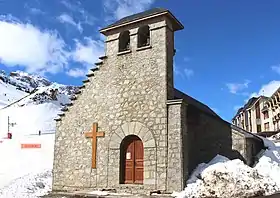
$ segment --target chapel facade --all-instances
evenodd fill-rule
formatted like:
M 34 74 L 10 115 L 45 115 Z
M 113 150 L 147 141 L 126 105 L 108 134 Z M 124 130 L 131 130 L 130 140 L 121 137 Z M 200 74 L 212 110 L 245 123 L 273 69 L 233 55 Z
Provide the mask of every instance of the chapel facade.
M 106 36 L 105 47 L 105 55 L 100 58 L 101 62 L 96 63 L 96 67 L 91 70 L 76 96 L 72 98 L 72 103 L 60 113 L 57 119 L 53 171 L 53 191 L 69 191 L 87 189 L 114 189 L 118 191 L 135 192 L 146 192 L 158 191 L 166 192 L 179 191 L 183 189 L 190 174 L 199 163 L 206 162 L 219 154 L 232 158 L 239 158 L 249 165 L 254 163 L 254 158 L 263 147 L 263 143 L 261 139 L 223 120 L 214 112 L 210 108 L 182 92 L 174 88 L 173 77 L 173 58 L 175 54 L 174 39 L 174 32 L 183 29 L 183 25 L 178 21 L 170 11 L 160 8 L 155 8 L 147 11 L 126 17 L 99 31 Z

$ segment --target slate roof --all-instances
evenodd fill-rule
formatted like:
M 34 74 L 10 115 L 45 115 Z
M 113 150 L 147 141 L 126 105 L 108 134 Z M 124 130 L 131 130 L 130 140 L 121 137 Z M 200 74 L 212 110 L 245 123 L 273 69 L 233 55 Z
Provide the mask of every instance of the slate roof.
M 250 108 L 259 98 L 260 97 L 255 98 L 257 97 L 254 97 L 250 98 L 246 104 L 245 103 L 244 109 Z
M 203 112 L 213 116 L 219 119 L 233 129 L 242 134 L 247 138 L 252 138 L 257 139 L 262 142 L 263 142 L 262 138 L 241 128 L 230 123 L 224 120 L 206 105 L 193 98 L 182 92 L 174 88 L 174 99 L 183 99 L 187 102 L 186 103 L 191 105 L 195 107 Z
M 257 135 L 247 131 L 235 125 L 231 124 L 230 125 L 232 129 L 234 129 L 242 134 L 247 138 L 254 138 L 259 140 L 262 141 L 262 138 Z
M 174 99 L 183 99 L 189 104 L 206 113 L 216 117 L 221 118 L 212 110 L 206 105 L 202 103 L 188 95 L 174 88 Z
M 104 28 L 103 28 L 100 30 L 101 32 L 106 29 L 111 28 L 133 21 L 143 18 L 158 14 L 165 12 L 167 12 L 173 17 L 177 24 L 177 25 L 181 27 L 177 29 L 183 29 L 183 25 L 169 12 L 170 11 L 164 8 L 153 8 L 149 10 L 148 10 L 135 14 L 125 17 Z

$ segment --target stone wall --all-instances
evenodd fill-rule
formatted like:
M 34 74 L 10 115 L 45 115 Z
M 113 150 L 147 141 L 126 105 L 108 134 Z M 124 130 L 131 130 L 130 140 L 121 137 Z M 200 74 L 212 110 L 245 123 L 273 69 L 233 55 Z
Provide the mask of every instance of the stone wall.
M 160 190 L 166 190 L 167 144 L 167 111 L 166 102 L 168 93 L 167 84 L 167 67 L 173 64 L 167 64 L 167 51 L 171 51 L 166 47 L 168 27 L 164 17 L 145 22 L 150 23 L 151 31 L 151 46 L 137 49 L 137 29 L 141 24 L 135 23 L 125 28 L 130 28 L 131 50 L 122 53 L 118 53 L 118 32 L 126 29 L 119 29 L 109 33 L 106 42 L 106 58 L 100 66 L 99 70 L 94 72 L 94 76 L 90 77 L 88 82 L 82 92 L 74 103 L 65 114 L 61 121 L 57 122 L 56 138 L 55 143 L 53 178 L 53 190 L 70 190 L 88 188 L 115 188 L 126 189 L 127 187 L 119 184 L 119 160 L 120 152 L 116 145 L 111 147 L 108 145 L 113 145 L 121 142 L 122 138 L 129 134 L 139 132 L 135 129 L 126 131 L 125 126 L 141 126 L 146 129 L 150 139 L 154 141 L 155 145 L 148 144 L 144 149 L 145 171 L 143 188 L 147 190 L 155 189 Z M 91 130 L 93 122 L 98 122 L 98 131 L 105 131 L 105 137 L 99 137 L 97 141 L 97 168 L 92 170 L 91 166 L 92 153 L 91 143 L 91 139 L 86 139 L 83 133 Z M 145 147 L 146 141 L 142 139 Z M 130 191 L 134 187 L 129 187 Z
M 232 148 L 232 142 L 231 129 L 230 127 L 211 115 L 209 115 L 190 105 L 188 105 L 187 112 L 188 141 L 189 157 L 189 168 L 190 174 L 198 164 L 209 161 L 217 155 L 218 153 L 222 155 L 228 156 L 228 153 L 230 153 Z
M 246 164 L 251 164 L 252 155 L 247 148 L 248 140 L 244 131 L 240 131 L 233 128 L 231 124 L 224 121 L 217 116 L 210 115 L 188 104 L 187 111 L 187 131 L 188 135 L 189 161 L 189 173 L 191 173 L 198 164 L 203 162 L 207 162 L 209 161 L 218 154 L 223 155 L 231 159 L 235 159 L 237 158 L 243 160 Z M 261 149 L 261 140 L 253 136 L 252 136 L 250 140 L 250 145 L 256 145 L 255 153 L 258 153 Z
M 263 149 L 264 149 L 264 144 L 262 140 L 258 138 L 257 138 L 252 134 L 243 130 L 243 129 L 233 126 L 232 129 L 233 134 L 235 134 L 236 139 L 235 137 L 234 148 L 235 150 L 242 149 L 243 152 L 241 153 L 243 157 L 244 155 L 244 160 L 243 160 L 246 164 L 250 166 L 253 165 L 256 159 L 257 154 Z M 246 136 L 246 138 L 242 137 L 241 133 L 244 135 L 242 136 Z
M 172 101 L 168 101 L 168 156 L 167 179 L 167 192 L 179 191 L 183 190 L 184 186 L 184 174 L 187 170 L 183 166 L 184 157 L 183 152 L 184 148 L 183 141 L 183 134 L 187 135 L 186 134 L 185 127 L 186 122 L 183 122 L 186 120 L 185 113 L 185 107 L 182 103 L 182 100 L 176 100 Z

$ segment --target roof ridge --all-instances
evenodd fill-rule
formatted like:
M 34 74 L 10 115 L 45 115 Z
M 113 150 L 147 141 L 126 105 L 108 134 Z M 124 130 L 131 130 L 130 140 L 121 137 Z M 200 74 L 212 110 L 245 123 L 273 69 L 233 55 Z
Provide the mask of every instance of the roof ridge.
M 113 29 L 112 28 L 127 24 L 128 23 L 148 17 L 152 17 L 154 15 L 158 15 L 166 13 L 170 15 L 170 17 L 174 20 L 174 24 L 176 24 L 176 29 L 179 30 L 184 28 L 182 24 L 178 21 L 168 9 L 160 7 L 155 7 L 144 11 L 127 16 L 124 17 L 105 27 L 100 30 L 101 33 L 109 29 Z

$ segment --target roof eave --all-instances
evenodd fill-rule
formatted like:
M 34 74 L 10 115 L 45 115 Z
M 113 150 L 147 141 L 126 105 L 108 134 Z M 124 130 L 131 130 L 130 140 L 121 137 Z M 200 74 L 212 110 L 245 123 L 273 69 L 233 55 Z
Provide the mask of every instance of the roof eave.
M 133 20 L 123 23 L 122 23 L 118 25 L 111 26 L 104 28 L 100 29 L 99 32 L 103 34 L 108 31 L 111 30 L 124 26 L 126 26 L 136 22 L 138 22 L 152 18 L 157 17 L 163 15 L 167 15 L 171 18 L 172 18 L 174 22 L 172 23 L 174 28 L 173 30 L 175 31 L 184 29 L 184 27 L 175 17 L 172 13 L 168 11 L 164 11 L 164 12 L 159 13 L 149 16 L 138 19 Z

